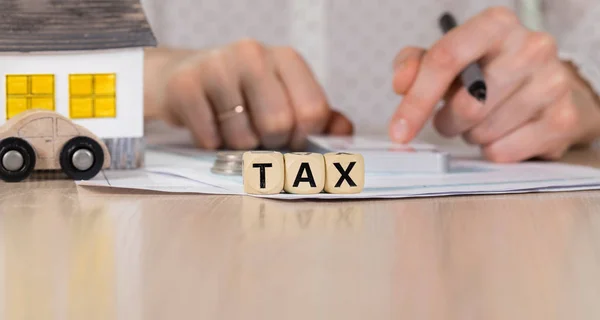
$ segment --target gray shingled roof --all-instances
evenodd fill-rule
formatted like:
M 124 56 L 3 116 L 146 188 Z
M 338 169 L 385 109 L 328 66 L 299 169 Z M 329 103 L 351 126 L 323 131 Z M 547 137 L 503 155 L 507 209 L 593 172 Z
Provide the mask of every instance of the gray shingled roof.
M 17 51 L 23 52 L 106 49 L 156 46 L 156 41 L 139 0 L 0 0 L 0 52 Z

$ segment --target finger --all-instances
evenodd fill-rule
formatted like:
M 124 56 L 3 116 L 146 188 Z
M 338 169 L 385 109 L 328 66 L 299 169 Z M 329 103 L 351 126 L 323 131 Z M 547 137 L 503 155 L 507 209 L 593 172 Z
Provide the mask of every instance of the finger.
M 431 115 L 435 106 L 441 99 L 459 73 L 470 63 L 478 60 L 485 55 L 498 50 L 507 34 L 513 30 L 520 27 L 518 20 L 514 14 L 507 9 L 492 8 L 468 21 L 463 25 L 451 31 L 432 47 L 424 56 L 416 80 L 402 101 L 392 120 L 391 133 L 395 141 L 402 142 L 408 142 L 418 133 Z
M 274 61 L 263 46 L 255 41 L 247 40 L 240 42 L 233 47 L 240 72 L 241 86 L 251 111 L 251 115 L 254 126 L 260 137 L 261 144 L 267 149 L 276 149 L 287 145 L 294 126 L 294 114 L 287 94 L 283 85 L 278 77 Z
M 183 124 L 190 130 L 197 146 L 206 149 L 217 149 L 222 143 L 211 107 L 204 95 L 201 82 L 194 69 L 183 69 L 175 72 L 167 82 L 165 101 L 169 109 L 174 111 L 175 119 L 174 123 Z
M 558 157 L 569 147 L 571 142 L 578 133 L 577 127 L 579 122 L 577 110 L 571 100 L 571 94 L 567 93 L 554 105 L 545 111 L 540 118 L 528 123 L 495 142 L 483 148 L 484 155 L 489 159 L 493 161 L 502 163 L 517 162 L 537 157 L 550 158 L 554 158 Z
M 553 39 L 550 35 L 543 33 L 533 33 L 523 29 L 517 29 L 507 36 L 507 43 L 503 49 L 504 51 L 496 59 L 483 66 L 483 70 L 489 90 L 488 98 L 484 104 L 473 98 L 464 87 L 459 90 L 455 96 L 451 98 L 445 108 L 434 119 L 435 126 L 442 135 L 452 137 L 470 130 L 490 116 L 495 110 L 505 105 L 506 101 L 530 81 L 534 73 L 538 73 L 540 69 L 546 68 L 551 59 L 556 56 L 556 47 Z
M 474 144 L 485 145 L 489 144 L 497 140 L 521 126 L 535 117 L 543 110 L 551 105 L 569 92 L 568 76 L 567 72 L 562 64 L 557 61 L 533 76 L 532 80 L 526 84 L 523 88 L 510 97 L 497 108 L 488 115 L 482 122 L 466 133 L 465 138 L 469 142 Z
M 460 90 L 464 88 L 461 81 L 459 79 L 455 79 L 455 81 L 451 84 L 449 89 L 446 92 L 443 99 L 445 105 L 446 105 L 451 102 L 451 101 Z
M 215 123 L 210 104 L 206 98 L 202 93 L 195 93 L 194 103 L 190 102 L 186 103 L 183 107 L 183 116 L 181 119 L 185 126 L 190 129 L 195 142 L 198 147 L 209 150 L 213 150 L 217 149 L 222 145 L 222 141 L 220 137 L 217 124 Z
M 302 150 L 306 145 L 306 137 L 311 134 L 315 134 L 322 133 L 330 117 L 331 111 L 325 94 L 306 62 L 294 49 L 287 47 L 273 48 L 272 53 L 275 61 L 277 72 L 286 91 L 294 113 L 295 123 L 294 131 L 290 140 L 290 147 L 294 150 Z
M 219 122 L 219 129 L 226 148 L 240 150 L 249 150 L 257 148 L 260 144 L 260 140 L 255 132 L 251 122 L 245 100 L 240 89 L 240 80 L 232 62 L 231 64 L 232 59 L 222 52 L 214 52 L 215 56 L 204 64 L 202 68 L 203 81 L 207 93 L 207 97 L 213 108 L 214 112 L 218 115 L 228 114 L 237 106 L 246 106 L 246 112 L 240 113 L 227 118 Z
M 339 112 L 333 111 L 328 122 L 325 132 L 330 135 L 339 136 L 343 136 L 352 135 L 354 130 L 352 122 L 345 116 Z
M 406 47 L 394 58 L 394 66 L 393 89 L 398 94 L 405 94 L 410 88 L 416 78 L 421 62 L 421 60 L 425 53 L 425 50 L 421 48 L 411 47 Z

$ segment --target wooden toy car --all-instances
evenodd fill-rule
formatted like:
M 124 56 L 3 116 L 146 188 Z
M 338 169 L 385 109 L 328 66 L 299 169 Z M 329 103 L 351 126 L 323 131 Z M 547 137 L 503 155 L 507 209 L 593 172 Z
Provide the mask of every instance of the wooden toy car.
M 31 109 L 23 112 L 7 121 L 0 129 L 0 179 L 9 182 L 16 182 L 24 180 L 35 170 L 56 170 L 61 169 L 66 175 L 75 180 L 88 180 L 96 176 L 101 170 L 110 166 L 111 159 L 106 144 L 87 129 L 74 123 L 67 118 L 55 112 L 35 109 Z

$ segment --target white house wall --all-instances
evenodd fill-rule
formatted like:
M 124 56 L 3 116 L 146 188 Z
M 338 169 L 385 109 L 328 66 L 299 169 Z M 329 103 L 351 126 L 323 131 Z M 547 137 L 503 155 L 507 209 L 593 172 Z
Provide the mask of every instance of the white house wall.
M 59 113 L 69 117 L 69 74 L 77 74 L 116 73 L 116 118 L 90 119 L 77 119 L 73 122 L 83 125 L 101 138 L 136 137 L 143 137 L 143 79 L 144 53 L 142 48 L 117 50 L 81 52 L 20 54 L 0 54 L 0 125 L 6 122 L 6 75 L 15 74 L 55 74 L 55 110 Z

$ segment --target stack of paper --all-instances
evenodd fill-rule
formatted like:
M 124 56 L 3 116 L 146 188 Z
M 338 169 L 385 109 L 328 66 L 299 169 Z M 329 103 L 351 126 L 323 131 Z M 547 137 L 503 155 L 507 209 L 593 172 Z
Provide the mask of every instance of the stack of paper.
M 474 160 L 452 159 L 447 174 L 406 174 L 379 172 L 366 172 L 364 193 L 349 195 L 322 194 L 314 195 L 302 195 L 282 194 L 265 197 L 280 199 L 351 199 L 384 198 L 429 197 L 438 196 L 566 191 L 600 189 L 600 170 L 591 168 L 553 163 L 527 163 L 503 165 Z M 105 171 L 92 180 L 78 183 L 84 186 L 93 186 L 150 190 L 164 192 L 243 195 L 242 177 L 231 177 L 212 174 L 210 170 L 216 154 L 186 149 L 173 149 L 168 151 L 152 150 L 147 153 L 147 164 L 145 169 L 133 171 Z

